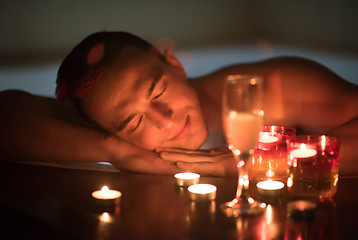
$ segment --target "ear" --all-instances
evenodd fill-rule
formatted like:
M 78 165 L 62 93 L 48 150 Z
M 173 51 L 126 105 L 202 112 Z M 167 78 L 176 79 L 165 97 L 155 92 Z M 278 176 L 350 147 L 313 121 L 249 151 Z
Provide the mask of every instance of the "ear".
M 180 62 L 171 51 L 166 49 L 164 52 L 164 56 L 167 63 L 177 69 L 181 75 L 185 78 L 186 78 L 186 74 L 184 69 L 181 63 Z

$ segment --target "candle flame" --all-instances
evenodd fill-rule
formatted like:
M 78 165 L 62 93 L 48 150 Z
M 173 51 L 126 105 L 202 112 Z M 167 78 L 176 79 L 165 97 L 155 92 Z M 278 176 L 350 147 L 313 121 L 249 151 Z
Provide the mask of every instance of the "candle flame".
M 273 169 L 269 169 L 266 173 L 266 176 L 269 177 L 273 177 L 275 175 L 274 171 L 271 170 Z
M 103 212 L 101 216 L 99 217 L 100 221 L 108 223 L 111 222 L 111 217 L 109 213 L 107 212 Z
M 300 146 L 300 150 L 305 151 L 306 151 L 307 147 L 306 144 L 302 143 Z
M 105 192 L 109 192 L 109 190 L 108 186 L 104 185 L 101 190 L 101 191 Z
M 323 135 L 321 137 L 321 145 L 322 149 L 325 149 L 326 141 L 326 137 L 327 136 Z

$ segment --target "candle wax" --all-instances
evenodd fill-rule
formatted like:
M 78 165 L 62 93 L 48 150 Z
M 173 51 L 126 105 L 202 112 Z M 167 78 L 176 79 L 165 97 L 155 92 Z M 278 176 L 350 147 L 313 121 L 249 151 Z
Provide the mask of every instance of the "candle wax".
M 259 142 L 264 143 L 273 143 L 278 141 L 278 138 L 274 136 L 270 135 L 268 134 L 270 133 L 265 132 L 262 134 L 260 134 Z
M 194 200 L 214 200 L 216 196 L 216 193 L 217 187 L 213 185 L 209 184 L 196 184 L 188 187 L 188 190 L 191 194 L 191 199 Z
M 270 179 L 268 180 L 259 182 L 258 184 L 257 182 L 257 187 L 264 190 L 278 190 L 284 188 L 284 183 L 283 183 L 279 181 L 274 181 Z
M 184 172 L 186 173 L 178 173 L 173 176 L 176 178 L 176 184 L 180 186 L 187 186 L 195 184 L 199 182 L 200 175 L 196 173 Z
M 195 193 L 202 194 L 206 194 L 216 191 L 216 186 L 209 184 L 195 184 L 197 185 L 193 185 L 188 188 L 189 191 Z
M 301 144 L 300 148 L 292 150 L 291 153 L 291 155 L 295 158 L 306 158 L 315 156 L 317 153 L 318 152 L 314 149 L 307 148 L 305 144 Z

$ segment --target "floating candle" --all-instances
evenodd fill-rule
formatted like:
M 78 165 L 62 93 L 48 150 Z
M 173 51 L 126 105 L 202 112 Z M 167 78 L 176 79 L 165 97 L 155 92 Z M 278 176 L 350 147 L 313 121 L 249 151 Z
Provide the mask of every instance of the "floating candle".
M 184 172 L 186 173 L 178 173 L 174 175 L 174 176 L 176 180 L 176 184 L 179 186 L 189 186 L 198 183 L 200 179 L 200 175 L 196 173 Z
M 92 194 L 93 197 L 97 199 L 106 200 L 116 199 L 120 197 L 121 197 L 121 192 L 116 190 L 110 190 L 107 186 L 103 186 L 101 190 L 94 191 Z
M 315 156 L 317 153 L 318 152 L 314 149 L 307 148 L 306 144 L 301 143 L 300 148 L 292 150 L 291 152 L 291 156 L 294 158 L 306 158 Z
M 217 186 L 210 184 L 195 184 L 188 187 L 188 191 L 190 192 L 190 196 L 192 200 L 214 200 L 216 197 Z

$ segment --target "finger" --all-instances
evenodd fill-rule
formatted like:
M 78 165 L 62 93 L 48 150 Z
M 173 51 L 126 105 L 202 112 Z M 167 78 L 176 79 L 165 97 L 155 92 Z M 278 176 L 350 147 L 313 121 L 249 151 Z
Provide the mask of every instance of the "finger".
M 177 153 L 194 154 L 202 154 L 209 151 L 205 150 L 193 150 L 187 149 L 171 148 L 158 148 L 154 150 L 158 153 L 165 152 Z
M 167 148 L 163 148 L 159 150 L 155 150 L 159 153 L 169 153 L 176 154 L 174 153 L 181 154 L 184 156 L 188 156 L 190 155 L 197 156 L 201 156 L 214 157 L 221 156 L 225 157 L 233 155 L 232 154 L 232 152 L 226 148 L 221 148 L 206 150 L 191 150 L 181 149 Z
M 188 162 L 216 162 L 222 160 L 217 157 L 213 156 L 200 155 L 196 155 L 183 153 L 163 152 L 159 154 L 161 155 L 160 156 L 163 160 L 175 162 L 179 161 Z

